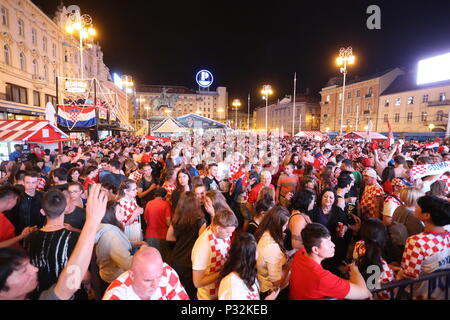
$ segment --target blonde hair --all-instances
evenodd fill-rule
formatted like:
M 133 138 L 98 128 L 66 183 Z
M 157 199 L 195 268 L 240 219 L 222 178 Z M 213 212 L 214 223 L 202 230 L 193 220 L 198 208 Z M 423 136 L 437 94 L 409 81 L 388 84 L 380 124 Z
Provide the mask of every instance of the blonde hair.
M 425 195 L 421 190 L 415 187 L 407 187 L 403 189 L 402 189 L 400 193 L 400 200 L 408 207 L 412 207 L 416 205 L 417 205 L 417 200 L 421 197 Z

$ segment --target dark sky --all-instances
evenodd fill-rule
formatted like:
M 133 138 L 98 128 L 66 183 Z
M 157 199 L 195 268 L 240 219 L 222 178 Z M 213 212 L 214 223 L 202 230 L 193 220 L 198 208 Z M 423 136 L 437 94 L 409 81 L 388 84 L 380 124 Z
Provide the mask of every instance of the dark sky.
M 260 88 L 266 82 L 273 86 L 276 99 L 293 92 L 293 74 L 297 71 L 297 92 L 304 92 L 307 87 L 315 94 L 325 85 L 329 78 L 340 73 L 334 62 L 340 47 L 352 46 L 357 59 L 356 65 L 349 68 L 349 77 L 356 74 L 365 75 L 395 67 L 414 67 L 419 59 L 450 51 L 450 0 L 411 1 L 401 0 L 370 1 L 360 0 L 330 1 L 230 1 L 152 1 L 138 0 L 121 1 L 93 0 L 64 1 L 64 5 L 78 4 L 83 12 L 92 16 L 104 54 L 104 62 L 114 72 L 132 75 L 138 84 L 181 85 L 196 89 L 195 75 L 198 70 L 205 68 L 213 72 L 215 79 L 214 88 L 219 85 L 228 87 L 229 99 L 238 98 L 246 102 L 248 92 L 252 97 L 251 105 L 261 104 Z M 381 9 L 381 30 L 369 30 L 366 26 L 367 6 L 377 4 Z M 32 0 L 51 16 L 61 0 Z

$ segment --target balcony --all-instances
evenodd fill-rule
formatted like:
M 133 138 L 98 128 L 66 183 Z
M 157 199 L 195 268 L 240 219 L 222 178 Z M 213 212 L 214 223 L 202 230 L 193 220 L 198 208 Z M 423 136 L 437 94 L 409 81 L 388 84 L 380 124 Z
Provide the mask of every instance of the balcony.
M 370 114 L 370 110 L 364 110 L 363 114 Z
M 44 77 L 37 75 L 32 75 L 32 81 L 36 89 L 43 89 L 45 87 L 46 83 L 46 79 Z
M 428 107 L 439 106 L 450 105 L 450 100 L 448 99 L 444 100 L 432 101 L 428 101 Z
M 369 98 L 373 97 L 373 95 L 371 92 L 370 94 L 366 94 L 365 97 L 365 98 Z

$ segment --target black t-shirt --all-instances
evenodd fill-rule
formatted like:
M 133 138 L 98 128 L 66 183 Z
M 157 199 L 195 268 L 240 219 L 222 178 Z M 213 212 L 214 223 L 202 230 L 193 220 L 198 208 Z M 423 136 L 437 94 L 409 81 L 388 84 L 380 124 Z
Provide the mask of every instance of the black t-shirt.
M 219 181 L 215 178 L 213 177 L 212 179 L 208 177 L 205 177 L 203 180 L 205 186 L 207 191 L 212 190 L 219 190 L 220 192 Z
M 77 166 L 77 164 L 69 162 L 65 162 L 67 163 L 61 163 L 60 166 L 61 167 L 66 169 L 67 171 L 71 169 L 72 168 Z
M 246 231 L 247 232 L 251 234 L 255 235 L 255 234 L 257 230 L 259 225 L 252 219 L 249 223 L 249 224 Z
M 147 181 L 143 176 L 137 183 L 137 188 L 142 188 L 143 192 L 150 188 L 152 184 L 154 184 L 158 185 L 158 184 L 157 180 L 153 178 L 151 181 Z M 156 188 L 152 190 L 152 191 L 142 198 L 138 198 L 138 203 L 141 207 L 145 208 L 145 206 L 147 203 L 155 198 L 154 193 L 156 189 Z
M 79 237 L 79 233 L 65 229 L 61 229 L 53 232 L 49 232 L 37 231 L 29 235 L 24 241 L 24 247 L 28 253 L 31 264 L 38 268 L 38 285 L 36 289 L 38 296 L 42 291 L 46 290 L 56 283 L 60 274 L 67 263 L 69 258 L 73 251 Z
M 159 179 L 160 178 L 161 172 L 163 168 L 162 164 L 158 161 L 159 162 L 150 161 L 150 163 L 149 163 L 152 169 L 152 175 L 155 179 Z
M 118 189 L 122 181 L 126 179 L 127 178 L 125 175 L 112 173 L 110 173 L 103 175 L 100 179 L 100 183 L 104 183 L 108 182 L 112 184 Z
M 69 214 L 65 214 L 64 219 L 64 223 L 66 223 L 77 229 L 82 229 L 85 223 L 86 217 L 86 213 L 85 209 L 75 206 L 75 208 L 73 212 Z
M 192 267 L 191 255 L 193 247 L 198 237 L 198 232 L 202 225 L 206 222 L 205 219 L 199 219 L 194 225 L 188 226 L 174 226 L 174 233 L 176 238 L 176 242 L 172 252 L 172 260 L 174 264 L 185 267 Z

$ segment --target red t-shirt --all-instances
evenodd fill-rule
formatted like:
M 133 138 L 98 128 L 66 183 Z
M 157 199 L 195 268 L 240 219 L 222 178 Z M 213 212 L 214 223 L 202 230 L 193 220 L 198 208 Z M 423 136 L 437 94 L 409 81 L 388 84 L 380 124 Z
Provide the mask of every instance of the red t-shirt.
M 382 186 L 384 191 L 385 191 L 386 194 L 391 194 L 393 193 L 392 182 L 388 180 L 384 182 Z
M 15 228 L 13 225 L 6 216 L 2 213 L 0 213 L 0 242 L 8 240 L 16 236 L 15 233 Z
M 94 177 L 94 179 L 92 179 L 88 177 L 86 177 L 84 181 L 84 189 L 87 190 L 88 190 L 89 184 L 95 182 L 96 182 Z
M 166 239 L 167 230 L 168 230 L 167 222 L 167 218 L 170 218 L 172 214 L 171 207 L 169 202 L 160 198 L 156 198 L 156 199 L 149 201 L 146 206 L 144 214 L 144 218 L 147 223 L 145 238 L 151 238 Z
M 350 290 L 350 284 L 345 280 L 324 269 L 321 265 L 317 263 L 306 255 L 306 251 L 303 249 L 296 253 L 292 265 L 290 281 L 290 300 L 318 300 L 326 298 L 331 298 L 344 299 L 348 294 Z
M 247 201 L 247 202 L 252 203 L 256 203 L 258 196 L 259 191 L 262 189 L 263 185 L 260 183 L 259 182 L 250 192 L 249 197 Z M 270 187 L 275 190 L 274 186 L 271 184 L 270 183 Z
M 145 153 L 142 155 L 141 162 L 144 163 L 148 164 L 150 161 L 150 155 L 149 153 Z

